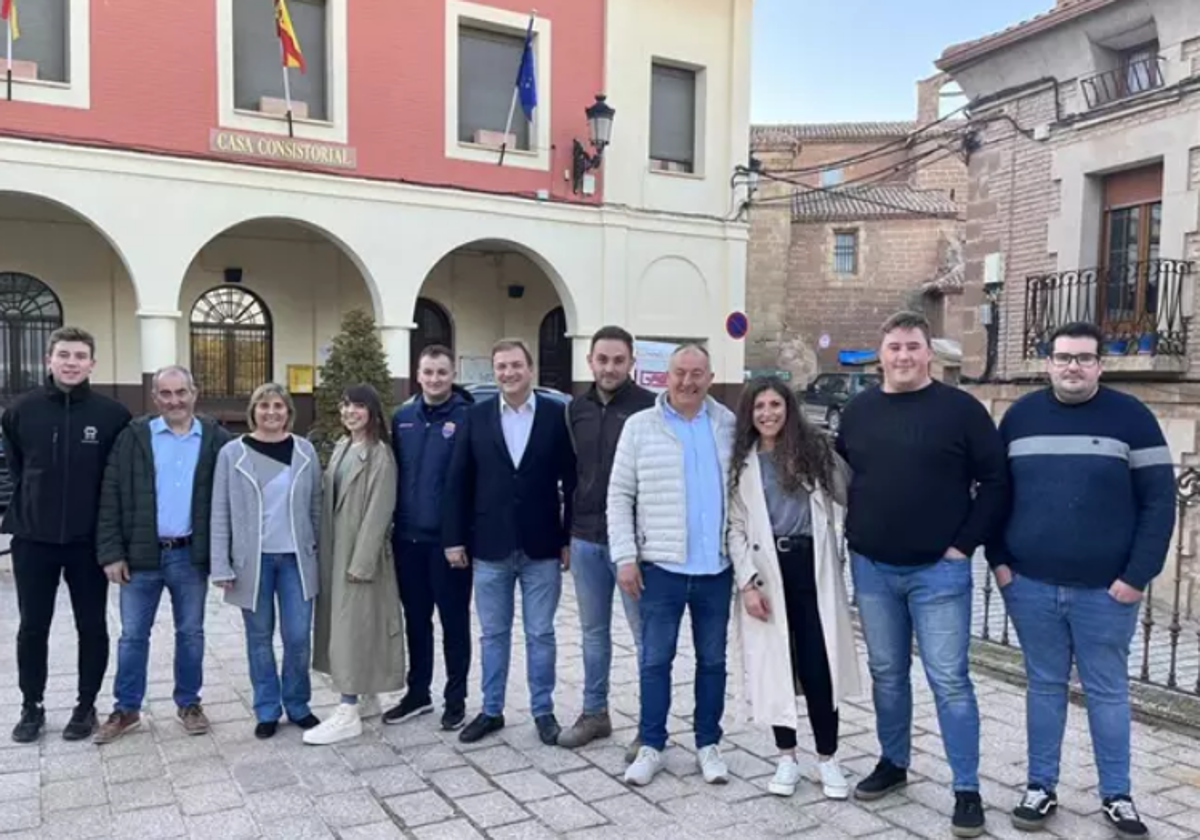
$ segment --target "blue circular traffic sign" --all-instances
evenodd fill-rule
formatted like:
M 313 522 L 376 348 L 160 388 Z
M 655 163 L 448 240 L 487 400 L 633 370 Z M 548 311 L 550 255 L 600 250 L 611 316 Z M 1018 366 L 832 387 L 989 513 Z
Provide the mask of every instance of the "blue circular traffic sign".
M 732 339 L 739 340 L 744 339 L 748 332 L 749 326 L 748 318 L 745 313 L 738 311 L 733 311 L 727 318 L 725 324 L 726 330 L 728 334 Z

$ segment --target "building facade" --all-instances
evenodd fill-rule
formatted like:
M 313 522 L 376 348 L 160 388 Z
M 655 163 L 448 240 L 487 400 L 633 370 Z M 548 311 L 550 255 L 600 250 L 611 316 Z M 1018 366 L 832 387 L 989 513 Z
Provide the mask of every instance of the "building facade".
M 589 379 L 585 359 L 589 334 L 605 323 L 623 324 L 640 337 L 707 342 L 722 390 L 742 381 L 743 347 L 723 335 L 726 314 L 743 306 L 747 230 L 731 216 L 730 174 L 748 155 L 750 0 L 546 0 L 535 14 L 515 2 L 450 0 L 412 4 L 368 0 L 288 0 L 306 66 L 288 71 L 293 111 L 288 115 L 271 1 L 206 0 L 185 4 L 50 0 L 23 4 L 11 101 L 0 102 L 0 392 L 7 401 L 41 380 L 44 336 L 59 322 L 86 327 L 98 337 L 96 382 L 140 409 L 148 373 L 168 363 L 187 363 L 197 372 L 203 409 L 234 420 L 253 386 L 270 379 L 293 383 L 302 394 L 347 309 L 366 308 L 378 321 L 397 396 L 407 392 L 416 351 L 432 341 L 452 345 L 466 382 L 490 378 L 489 346 L 504 335 L 529 340 L 541 384 L 566 390 Z M 514 102 L 515 80 L 529 26 L 538 100 L 530 121 Z M 597 157 L 585 113 L 601 93 L 615 111 L 610 144 Z M 576 145 L 600 165 L 579 168 Z
M 877 348 L 881 323 L 900 307 L 926 311 L 938 337 L 957 338 L 966 177 L 961 145 L 961 120 L 954 112 L 960 103 L 948 78 L 939 74 L 918 84 L 917 120 L 900 122 L 775 125 L 752 126 L 751 148 L 769 176 L 761 180 L 751 216 L 747 303 L 754 331 L 746 355 L 750 369 L 783 369 L 800 385 L 819 372 L 844 369 L 843 355 Z

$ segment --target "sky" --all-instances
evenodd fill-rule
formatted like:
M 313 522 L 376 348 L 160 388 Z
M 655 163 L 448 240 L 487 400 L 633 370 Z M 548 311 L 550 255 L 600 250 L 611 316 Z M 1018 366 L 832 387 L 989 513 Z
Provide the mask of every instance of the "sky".
M 754 0 L 752 122 L 765 123 L 915 120 L 915 82 L 936 72 L 933 62 L 948 45 L 980 37 L 1054 7 L 1054 0 Z

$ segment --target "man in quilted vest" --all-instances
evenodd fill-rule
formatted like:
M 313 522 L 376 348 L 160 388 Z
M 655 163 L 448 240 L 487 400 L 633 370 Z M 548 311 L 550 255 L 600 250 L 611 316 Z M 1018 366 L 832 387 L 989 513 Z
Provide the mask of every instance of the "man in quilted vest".
M 618 568 L 618 583 L 624 593 L 638 600 L 641 625 L 640 690 L 640 751 L 624 775 L 628 785 L 647 785 L 662 767 L 671 699 L 671 670 L 684 611 L 689 611 L 696 657 L 694 726 L 698 763 L 706 783 L 727 783 L 729 772 L 719 750 L 726 684 L 726 646 L 732 591 L 732 571 L 724 540 L 727 479 L 735 426 L 735 415 L 708 395 L 713 376 L 709 354 L 702 345 L 690 344 L 678 348 L 669 361 L 667 393 L 659 397 L 654 408 L 630 416 L 621 434 L 610 479 L 607 510 L 610 553 Z

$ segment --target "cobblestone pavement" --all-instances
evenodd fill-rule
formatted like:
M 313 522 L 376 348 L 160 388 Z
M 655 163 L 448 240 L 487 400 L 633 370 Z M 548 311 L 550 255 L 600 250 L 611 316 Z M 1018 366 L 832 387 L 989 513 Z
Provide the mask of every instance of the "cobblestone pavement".
M 333 747 L 305 747 L 295 727 L 284 726 L 271 742 L 254 740 L 240 615 L 210 598 L 205 706 L 215 726 L 209 736 L 185 737 L 173 716 L 169 608 L 164 603 L 154 635 L 147 723 L 141 731 L 104 748 L 64 742 L 59 735 L 74 699 L 74 647 L 69 602 L 61 597 L 52 645 L 48 707 L 49 731 L 39 747 L 13 745 L 6 734 L 18 715 L 15 657 L 16 607 L 11 572 L 0 573 L 0 839 L 19 838 L 339 838 L 345 840 L 493 838 L 497 840 L 653 838 L 870 838 L 948 837 L 948 776 L 930 694 L 917 671 L 913 770 L 907 791 L 873 804 L 826 802 L 811 781 L 786 801 L 766 794 L 773 753 L 768 733 L 730 721 L 724 747 L 735 778 L 725 787 L 703 785 L 693 759 L 689 718 L 693 664 L 688 643 L 681 643 L 667 768 L 647 789 L 627 789 L 620 781 L 623 747 L 634 733 L 636 671 L 630 638 L 620 619 L 613 677 L 614 738 L 576 753 L 539 745 L 528 712 L 520 650 L 514 656 L 506 730 L 478 745 L 465 747 L 437 730 L 436 715 L 391 728 L 372 721 L 361 738 Z M 1139 724 L 1134 727 L 1135 796 L 1157 839 L 1200 837 L 1200 744 L 1190 737 Z M 977 674 L 983 721 L 984 792 L 993 837 L 1016 837 L 1005 814 L 1024 778 L 1023 704 L 1020 689 Z M 1094 766 L 1084 716 L 1073 709 L 1065 747 L 1061 811 L 1052 827 L 1058 836 L 1078 840 L 1111 836 L 1099 817 Z M 567 725 L 579 709 L 582 668 L 572 586 L 567 583 L 559 618 L 559 718 Z M 843 707 L 842 760 L 856 777 L 870 770 L 876 750 L 869 697 Z M 318 715 L 329 711 L 336 697 L 320 679 L 314 700 Z M 114 646 L 119 625 L 114 591 L 111 616 Z M 472 704 L 477 702 L 477 670 L 472 679 Z

